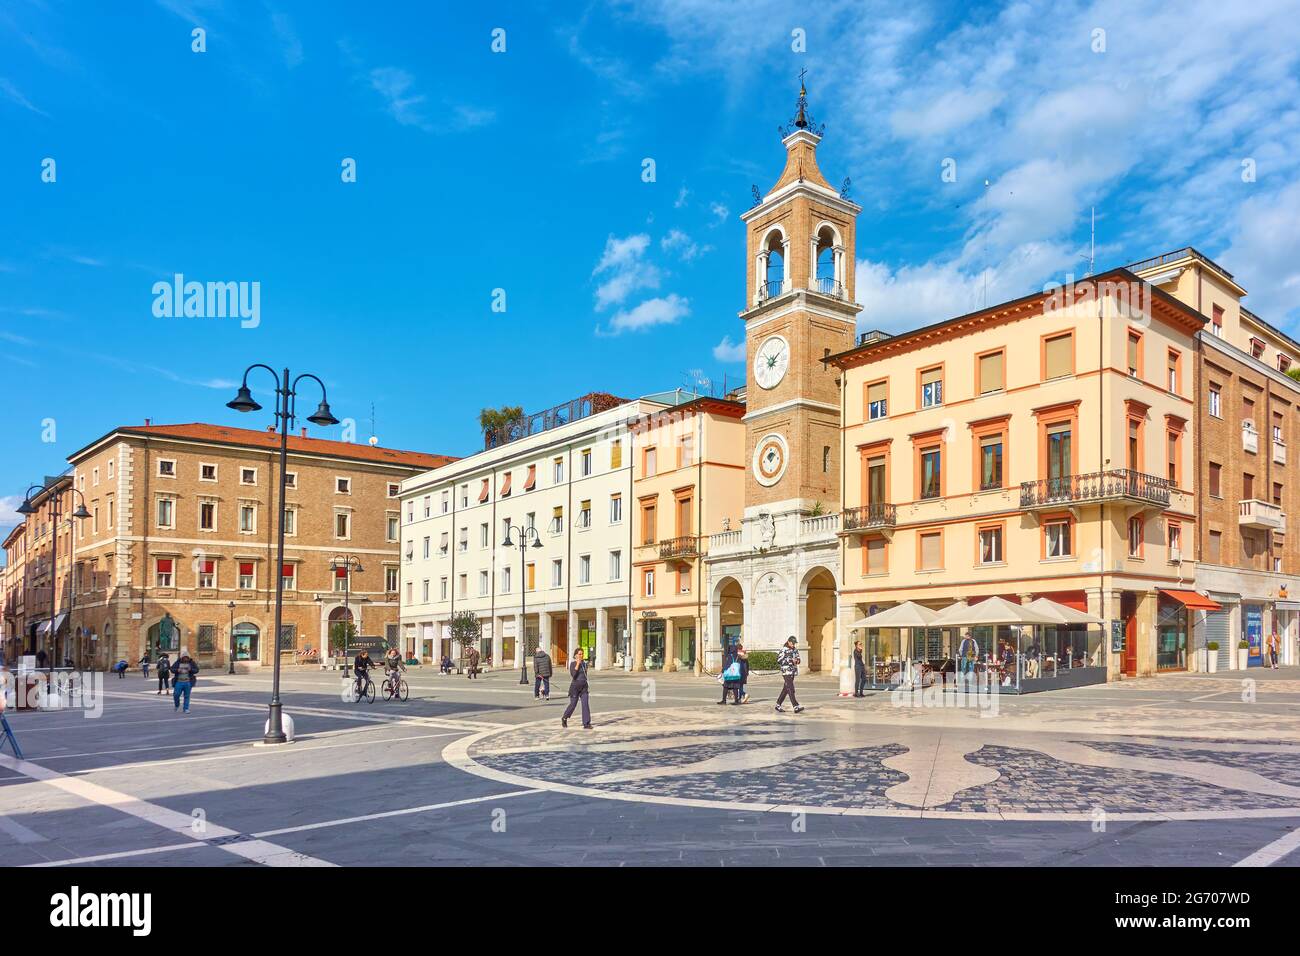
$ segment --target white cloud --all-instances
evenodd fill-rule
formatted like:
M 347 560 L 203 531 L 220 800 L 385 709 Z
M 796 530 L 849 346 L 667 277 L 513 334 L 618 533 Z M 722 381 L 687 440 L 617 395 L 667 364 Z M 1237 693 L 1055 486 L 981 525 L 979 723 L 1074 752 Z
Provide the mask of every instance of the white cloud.
M 598 312 L 611 306 L 620 305 L 639 289 L 658 288 L 661 276 L 659 270 L 645 259 L 645 255 L 650 246 L 650 235 L 642 233 L 621 238 L 609 235 L 601 258 L 593 272 L 593 276 L 605 276 L 604 280 L 597 286 L 595 307 Z
M 1250 292 L 1245 304 L 1254 312 L 1272 323 L 1294 325 L 1300 321 L 1300 233 L 1295 226 L 1300 220 L 1300 183 L 1295 182 L 1276 193 L 1261 192 L 1244 201 L 1239 209 L 1231 243 L 1221 257 Z
M 24 521 L 23 516 L 18 514 L 16 510 L 23 500 L 23 495 L 0 496 L 0 534 L 6 534 L 13 528 Z
M 49 115 L 37 107 L 10 81 L 6 78 L 0 77 L 0 92 L 5 98 L 29 111 L 43 116 Z
M 285 65 L 291 69 L 302 64 L 304 57 L 303 46 L 290 17 L 282 12 L 272 12 L 271 20 L 274 31 L 281 44 L 281 50 Z
M 689 301 L 674 293 L 664 297 L 657 297 L 646 300 L 630 310 L 620 311 L 613 316 L 609 324 L 609 334 L 619 334 L 626 331 L 639 331 L 660 325 L 674 324 L 689 313 Z
M 712 246 L 706 245 L 701 246 L 692 240 L 686 233 L 679 229 L 673 228 L 661 239 L 660 246 L 664 252 L 674 255 L 677 260 L 683 262 L 689 262 L 712 249 Z
M 729 336 L 724 336 L 722 340 L 713 348 L 712 353 L 715 360 L 719 362 L 730 363 L 738 363 L 746 361 L 746 345 L 744 341 L 732 342 Z
M 679 190 L 678 196 L 674 202 L 674 207 L 679 209 L 685 206 L 688 198 L 690 194 L 688 189 L 683 185 Z
M 400 125 L 413 126 L 426 130 L 432 128 L 423 114 L 426 95 L 413 93 L 414 77 L 404 69 L 393 67 L 381 67 L 370 70 L 369 77 L 371 87 L 384 98 L 388 112 Z
M 719 202 L 714 201 L 710 205 L 710 211 L 715 220 L 712 225 L 716 226 L 727 220 L 729 216 L 729 210 L 727 206 Z

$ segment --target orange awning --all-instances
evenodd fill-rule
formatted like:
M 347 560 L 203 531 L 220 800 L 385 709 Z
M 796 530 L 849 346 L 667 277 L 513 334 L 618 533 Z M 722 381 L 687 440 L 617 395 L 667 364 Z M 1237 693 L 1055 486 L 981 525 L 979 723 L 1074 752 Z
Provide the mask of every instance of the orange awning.
M 1221 604 L 1197 592 L 1189 590 L 1160 589 L 1160 593 L 1168 596 L 1179 602 L 1190 610 L 1217 611 L 1223 609 Z

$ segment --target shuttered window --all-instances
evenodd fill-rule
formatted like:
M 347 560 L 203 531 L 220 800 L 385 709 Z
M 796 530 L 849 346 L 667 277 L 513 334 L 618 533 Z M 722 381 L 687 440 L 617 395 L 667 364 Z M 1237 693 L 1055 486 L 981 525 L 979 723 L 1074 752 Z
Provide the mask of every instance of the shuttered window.
M 1053 379 L 1067 376 L 1074 373 L 1073 334 L 1066 334 L 1046 340 L 1044 351 L 1044 379 Z
M 611 469 L 621 468 L 622 462 L 622 447 L 621 440 L 614 440 L 611 445 L 610 454 L 610 465 Z
M 868 420 L 874 420 L 886 417 L 888 413 L 887 400 L 887 382 L 879 382 L 867 386 Z
M 1141 342 L 1141 336 L 1131 333 L 1128 335 L 1127 348 L 1127 365 L 1129 374 L 1133 376 L 1140 376 Z
M 921 389 L 920 404 L 923 409 L 943 404 L 943 371 L 941 366 L 921 371 L 920 378 Z
M 529 491 L 533 490 L 536 484 L 536 465 L 528 465 L 528 470 L 523 491 Z
M 979 357 L 979 393 L 984 394 L 1002 390 L 1004 386 L 1004 352 L 999 351 Z
M 922 570 L 936 570 L 942 568 L 942 534 L 938 532 L 920 534 L 920 566 Z
M 485 478 L 481 482 L 481 486 L 478 498 L 479 503 L 487 502 L 490 490 L 490 483 L 489 479 Z
M 880 574 L 886 572 L 886 542 L 884 538 L 877 537 L 866 539 L 866 550 L 865 573 L 870 574 Z

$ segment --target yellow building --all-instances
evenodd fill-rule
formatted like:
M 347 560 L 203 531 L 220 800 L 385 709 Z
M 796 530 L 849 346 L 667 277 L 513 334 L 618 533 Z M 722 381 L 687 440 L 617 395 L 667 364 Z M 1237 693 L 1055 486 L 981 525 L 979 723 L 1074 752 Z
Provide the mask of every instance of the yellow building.
M 1111 622 L 1120 622 L 1121 633 L 1047 629 L 1033 650 L 1032 672 L 1083 682 L 1186 665 L 1186 634 L 1156 634 L 1176 626 L 1177 614 L 1195 572 L 1186 543 L 1195 537 L 1193 400 L 1195 337 L 1205 321 L 1198 311 L 1119 269 L 1079 283 L 1005 303 L 899 335 L 867 334 L 858 346 L 826 360 L 842 372 L 844 481 L 841 538 L 841 624 L 907 599 L 937 607 L 995 596 L 1025 603 L 1042 595 Z M 951 665 L 958 633 L 929 633 L 919 654 L 938 669 Z M 903 653 L 898 633 L 867 634 L 880 675 Z M 985 658 L 999 658 L 1007 635 L 989 630 L 975 634 Z
M 633 541 L 633 669 L 700 670 L 702 665 L 701 637 L 707 625 L 707 583 L 703 560 L 709 535 L 740 526 L 744 503 L 745 403 L 729 399 L 703 397 L 646 414 L 628 424 L 634 436 L 633 485 L 634 513 Z

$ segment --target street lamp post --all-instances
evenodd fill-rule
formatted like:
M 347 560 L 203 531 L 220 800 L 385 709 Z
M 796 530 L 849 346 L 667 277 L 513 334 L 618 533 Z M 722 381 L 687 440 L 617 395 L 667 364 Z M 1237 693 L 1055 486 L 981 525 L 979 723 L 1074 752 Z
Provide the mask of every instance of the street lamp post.
M 526 571 L 526 553 L 531 541 L 531 546 L 537 550 L 543 546 L 535 526 L 530 524 L 526 526 L 511 526 L 502 543 L 502 547 L 518 547 L 521 557 L 520 593 L 521 597 L 520 633 L 516 639 L 523 642 L 520 655 L 521 661 L 521 674 L 519 684 L 524 685 L 528 684 L 527 668 L 526 613 L 526 594 L 527 590 Z
M 337 555 L 331 559 L 330 568 L 336 580 L 341 577 L 344 581 L 344 619 L 343 623 L 344 657 L 348 658 L 348 642 L 352 618 L 350 610 L 350 581 L 353 573 L 360 573 L 364 571 L 359 558 L 353 554 Z M 328 643 L 329 637 L 328 632 L 326 638 Z
M 61 492 L 53 488 L 52 510 L 53 514 L 53 536 L 51 550 L 51 583 L 50 628 L 46 640 L 53 645 L 56 635 L 58 586 L 57 577 L 58 532 L 62 516 Z M 23 503 L 16 509 L 16 513 L 26 516 L 35 513 L 35 509 L 32 505 L 33 490 L 39 493 L 51 488 L 51 483 L 48 479 L 45 485 L 32 484 L 25 493 Z M 74 510 L 69 519 L 72 528 L 71 519 L 83 520 L 91 516 L 85 506 L 85 496 L 76 488 L 75 483 L 68 485 L 73 494 L 81 497 L 81 504 Z M 70 561 L 75 555 L 75 545 L 70 545 Z M 75 582 L 70 579 L 69 590 L 71 596 Z M 71 628 L 71 604 L 68 622 Z M 53 658 L 51 658 L 51 668 L 53 668 Z
M 236 604 L 232 599 L 227 605 L 229 612 L 228 645 L 229 645 L 228 662 L 228 675 L 235 675 L 235 639 L 233 631 L 233 617 Z
M 295 419 L 297 385 L 305 378 L 315 381 L 321 387 L 322 397 L 316 411 L 305 420 L 323 426 L 339 424 L 328 406 L 325 384 L 312 373 L 304 373 L 291 380 L 288 367 L 279 374 L 265 364 L 253 364 L 246 369 L 236 396 L 226 406 L 240 412 L 253 412 L 263 408 L 253 398 L 247 386 L 248 373 L 256 369 L 264 369 L 276 379 L 276 416 L 280 433 L 279 462 L 279 478 L 275 616 L 272 697 L 269 707 L 268 727 L 263 740 L 264 744 L 278 744 L 288 742 L 283 728 L 280 692 L 281 663 L 280 646 L 283 611 L 283 570 L 285 539 L 284 511 L 287 486 L 287 438 Z

